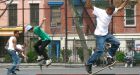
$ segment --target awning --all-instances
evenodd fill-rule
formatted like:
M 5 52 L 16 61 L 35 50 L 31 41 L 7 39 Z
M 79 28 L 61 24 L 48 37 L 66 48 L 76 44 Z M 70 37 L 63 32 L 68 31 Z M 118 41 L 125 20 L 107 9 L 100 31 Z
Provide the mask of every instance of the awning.
M 4 27 L 5 28 L 0 28 L 0 31 L 16 31 L 14 30 L 22 31 L 23 29 L 23 27 L 16 27 L 12 28 Z
M 13 35 L 13 31 L 17 30 L 21 32 L 23 31 L 23 27 L 19 27 L 9 28 L 4 27 L 6 28 L 0 28 L 0 36 L 9 36 Z
M 64 2 L 62 1 L 50 1 L 49 0 L 48 5 L 53 6 L 60 6 L 64 4 Z

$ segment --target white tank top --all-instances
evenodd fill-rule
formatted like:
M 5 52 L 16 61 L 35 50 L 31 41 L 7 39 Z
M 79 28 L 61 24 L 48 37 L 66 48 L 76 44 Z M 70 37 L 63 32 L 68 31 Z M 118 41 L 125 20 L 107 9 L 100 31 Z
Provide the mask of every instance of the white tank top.
M 8 42 L 9 43 L 8 50 L 15 50 L 13 42 L 14 38 L 15 39 L 17 38 L 15 36 L 11 36 Z

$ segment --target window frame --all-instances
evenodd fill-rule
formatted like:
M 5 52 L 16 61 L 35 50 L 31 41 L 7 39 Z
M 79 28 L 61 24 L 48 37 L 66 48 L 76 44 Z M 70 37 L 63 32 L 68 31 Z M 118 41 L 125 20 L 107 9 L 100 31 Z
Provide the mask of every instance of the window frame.
M 51 9 L 50 13 L 51 13 L 50 20 L 51 20 L 51 24 L 50 24 L 50 27 L 57 27 L 58 26 L 61 27 L 61 17 L 62 15 L 61 15 L 61 7 L 58 7 L 58 6 L 52 6 Z M 56 15 L 53 15 L 53 9 L 59 11 L 59 12 L 54 12 L 55 13 L 57 14 L 57 16 Z M 60 18 L 60 21 L 59 22 L 56 22 L 56 21 L 54 22 L 53 20 L 56 20 L 56 19 Z M 58 10 L 57 10 L 58 9 Z M 58 15 L 59 15 L 59 16 Z M 55 22 L 56 22 L 56 23 Z
M 39 17 L 40 12 L 39 8 L 40 4 L 38 3 L 30 3 L 30 24 L 34 26 L 35 26 L 39 25 L 39 21 L 40 15 Z M 34 11 L 38 12 L 37 17 L 37 18 L 32 16 L 31 13 L 33 12 L 34 14 Z M 31 5 L 38 5 L 38 7 L 33 9 L 36 9 L 33 11 L 32 12 L 33 8 L 32 10 Z M 32 17 L 35 18 L 36 18 L 36 19 L 32 19 Z M 37 22 L 34 21 L 37 20 Z M 37 10 L 38 8 L 38 11 Z M 37 19 L 38 18 L 38 21 Z M 32 23 L 33 22 L 35 23 Z
M 136 27 L 136 16 L 135 18 L 136 12 L 136 5 L 134 5 L 134 14 L 133 18 L 134 20 L 134 24 L 127 24 L 126 21 L 127 20 L 126 17 L 126 11 L 127 7 L 125 7 L 124 16 L 125 14 L 124 21 L 125 27 Z M 132 6 L 128 9 L 133 9 L 131 8 Z
M 9 4 L 8 13 L 8 22 L 10 27 L 16 27 L 18 23 L 18 12 L 17 8 L 18 10 L 18 5 L 17 4 L 11 4 L 10 6 Z M 17 6 L 15 8 L 11 8 L 12 6 L 13 5 Z M 13 15 L 14 13 L 14 17 Z M 13 25 L 12 23 L 13 21 Z M 16 15 L 16 16 L 15 17 L 15 15 Z M 12 20 L 11 21 L 11 19 L 12 19 Z M 16 20 L 15 21 L 15 19 L 16 19 Z

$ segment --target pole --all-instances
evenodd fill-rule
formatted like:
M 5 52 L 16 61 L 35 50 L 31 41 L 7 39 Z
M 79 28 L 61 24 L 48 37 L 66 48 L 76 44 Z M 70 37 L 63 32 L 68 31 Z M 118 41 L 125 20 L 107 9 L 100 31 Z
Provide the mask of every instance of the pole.
M 23 38 L 23 45 L 24 43 L 24 0 L 22 0 L 22 18 L 23 30 L 23 36 L 22 34 Z
M 67 0 L 65 0 L 65 43 L 64 56 L 64 62 L 66 62 L 67 57 L 66 53 L 67 49 L 67 39 L 68 31 L 67 33 L 68 29 L 67 26 L 68 28 L 67 23 Z
M 111 34 L 115 33 L 114 32 L 113 20 L 113 16 L 112 18 L 112 24 L 111 28 L 112 26 L 111 30 Z M 113 0 L 111 0 L 111 4 L 113 5 Z

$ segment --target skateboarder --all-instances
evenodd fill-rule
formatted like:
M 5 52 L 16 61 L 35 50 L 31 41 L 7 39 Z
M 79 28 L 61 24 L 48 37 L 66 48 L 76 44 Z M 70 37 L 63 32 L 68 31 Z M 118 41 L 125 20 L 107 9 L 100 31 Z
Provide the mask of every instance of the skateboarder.
M 96 41 L 96 45 L 97 51 L 93 53 L 95 54 L 91 55 L 87 62 L 85 64 L 86 70 L 90 75 L 92 72 L 92 64 L 95 63 L 96 59 L 100 57 L 103 54 L 104 50 L 104 46 L 105 42 L 110 42 L 111 46 L 110 50 L 109 51 L 110 56 L 108 57 L 111 59 L 113 59 L 113 55 L 114 56 L 116 52 L 119 47 L 120 43 L 113 35 L 108 32 L 109 26 L 110 21 L 111 23 L 112 15 L 113 15 L 117 13 L 117 12 L 121 10 L 127 5 L 128 1 L 129 0 L 125 0 L 117 9 L 116 7 L 112 5 L 108 6 L 105 10 L 103 9 L 97 8 L 99 7 L 92 6 L 91 1 L 93 0 L 86 0 L 86 7 L 90 9 L 93 9 L 93 13 L 96 17 L 97 22 L 97 26 L 94 33 L 95 35 Z
M 47 62 L 45 62 L 47 67 L 48 66 L 52 63 L 52 60 L 50 59 L 45 51 L 45 47 L 51 42 L 51 39 L 49 35 L 41 29 L 41 27 L 45 21 L 47 19 L 43 19 L 42 23 L 38 26 L 32 27 L 34 26 L 28 25 L 25 27 L 26 32 L 27 31 L 32 32 L 37 35 L 40 39 L 38 42 L 37 40 L 37 42 L 34 46 L 36 53 L 37 51 L 38 56 L 37 61 L 45 60 Z

